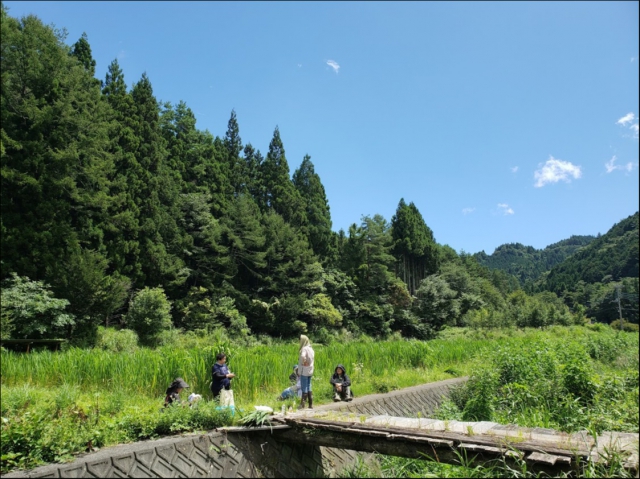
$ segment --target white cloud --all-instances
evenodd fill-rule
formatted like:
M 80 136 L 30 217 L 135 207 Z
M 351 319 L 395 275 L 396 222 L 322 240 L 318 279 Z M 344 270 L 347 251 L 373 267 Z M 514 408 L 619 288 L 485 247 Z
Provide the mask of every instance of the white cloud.
M 633 135 L 632 138 L 637 139 L 639 138 L 639 124 L 637 123 L 630 125 L 630 129 L 633 131 Z
M 519 167 L 517 166 L 510 168 L 513 173 L 516 173 L 518 171 Z
M 338 74 L 340 67 L 340 65 L 336 62 L 333 60 L 329 60 L 325 63 L 329 66 L 334 69 L 335 73 Z
M 630 62 L 632 62 L 632 63 L 638 60 L 638 59 L 637 55 L 636 57 L 631 57 Z
M 614 155 L 610 160 L 605 163 L 606 173 L 610 173 L 616 170 L 624 170 L 630 173 L 633 169 L 634 164 L 630 162 L 625 165 L 616 165 L 614 164 L 617 159 L 618 158 Z
M 619 119 L 616 123 L 617 124 L 624 126 L 628 123 L 632 122 L 635 118 L 635 113 L 631 112 Z
M 561 180 L 566 182 L 570 182 L 572 177 L 576 179 L 580 178 L 582 174 L 580 166 L 574 165 L 570 162 L 556 159 L 551 156 L 544 165 L 540 164 L 538 170 L 534 172 L 535 187 L 541 187 L 549 183 L 555 183 Z
M 615 160 L 616 162 L 617 157 L 614 155 L 610 160 L 605 163 L 605 167 L 608 174 L 621 167 L 618 165 L 614 165 Z
M 474 210 L 475 212 L 475 207 L 471 207 L 473 208 L 464 208 L 462 211 L 463 215 L 466 215 L 472 213 Z
M 118 60 L 121 60 L 127 57 L 126 51 L 122 50 L 117 55 Z
M 299 63 L 297 64 L 298 68 L 301 68 L 302 66 L 303 65 Z
M 504 215 L 512 215 L 515 213 L 513 209 L 507 204 L 503 203 L 501 203 L 497 205 L 499 209 L 500 208 Z

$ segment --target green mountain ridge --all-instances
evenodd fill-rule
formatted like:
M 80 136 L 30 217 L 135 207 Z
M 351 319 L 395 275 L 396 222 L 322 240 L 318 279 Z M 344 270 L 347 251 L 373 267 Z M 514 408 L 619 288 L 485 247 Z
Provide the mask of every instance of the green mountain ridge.
M 518 278 L 522 285 L 538 279 L 545 272 L 560 264 L 578 251 L 590 244 L 597 237 L 589 235 L 574 235 L 569 238 L 552 244 L 543 249 L 538 250 L 531 246 L 526 246 L 520 243 L 509 243 L 498 246 L 492 254 L 488 256 L 483 250 L 473 256 L 480 264 L 489 268 L 502 270 Z
M 636 213 L 617 223 L 605 234 L 595 240 L 558 265 L 554 266 L 544 280 L 543 288 L 558 293 L 572 288 L 579 281 L 591 283 L 614 281 L 619 281 L 624 278 L 638 278 L 639 274 L 638 223 L 639 213 Z

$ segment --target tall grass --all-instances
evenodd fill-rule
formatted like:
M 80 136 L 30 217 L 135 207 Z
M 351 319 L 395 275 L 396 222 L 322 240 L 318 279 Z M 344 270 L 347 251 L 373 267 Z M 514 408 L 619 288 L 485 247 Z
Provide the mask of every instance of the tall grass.
M 191 386 L 191 391 L 207 395 L 211 377 L 210 372 L 218 349 L 214 347 L 187 350 L 163 348 L 154 350 L 144 348 L 131 353 L 116 353 L 100 350 L 71 349 L 64 352 L 45 351 L 26 354 L 2 351 L 1 358 L 2 386 L 11 386 L 26 384 L 44 387 L 54 387 L 66 384 L 97 391 L 121 389 L 133 394 L 155 397 L 162 395 L 172 379 L 178 376 L 183 377 Z M 409 341 L 335 343 L 325 346 L 318 344 L 314 346 L 316 353 L 314 382 L 327 383 L 337 364 L 342 363 L 350 374 L 361 379 L 386 377 L 401 369 L 428 369 L 463 363 L 489 345 L 489 340 L 456 338 L 452 340 L 437 340 L 429 342 Z M 236 395 L 250 402 L 267 394 L 276 395 L 287 384 L 287 378 L 298 358 L 298 345 L 294 342 L 236 350 L 228 356 L 229 369 L 237 375 L 232 384 Z

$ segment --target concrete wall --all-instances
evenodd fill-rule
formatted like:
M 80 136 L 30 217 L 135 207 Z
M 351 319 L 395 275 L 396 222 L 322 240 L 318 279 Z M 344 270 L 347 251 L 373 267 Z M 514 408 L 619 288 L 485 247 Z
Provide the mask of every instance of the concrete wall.
M 360 398 L 356 397 L 353 401 L 335 403 L 317 408 L 319 410 L 333 410 L 343 412 L 350 412 L 369 415 L 387 415 L 399 417 L 429 417 L 439 406 L 448 395 L 451 388 L 464 384 L 468 378 L 462 377 L 402 389 L 383 394 L 366 395 Z
M 353 451 L 299 444 L 290 444 L 276 441 L 269 430 L 232 430 L 226 431 L 216 431 L 200 435 L 185 435 L 112 447 L 80 457 L 71 463 L 46 465 L 27 472 L 14 472 L 2 476 L 8 478 L 81 477 L 85 478 L 120 477 L 138 478 L 144 477 L 335 477 L 344 467 L 354 465 L 360 456 L 366 461 L 366 456 Z M 451 388 L 464 382 L 466 378 L 449 380 L 355 399 L 351 402 L 336 403 L 315 408 L 319 410 L 334 410 L 371 415 L 386 414 L 396 416 L 416 417 L 419 411 L 423 417 L 428 417 L 448 393 Z

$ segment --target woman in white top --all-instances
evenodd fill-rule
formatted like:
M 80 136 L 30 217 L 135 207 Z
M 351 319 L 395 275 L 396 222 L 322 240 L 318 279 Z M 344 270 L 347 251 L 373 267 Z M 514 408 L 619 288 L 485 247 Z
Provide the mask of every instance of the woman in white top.
M 312 377 L 314 370 L 314 351 L 307 336 L 301 334 L 300 339 L 299 364 L 298 369 L 300 376 L 300 381 L 302 394 L 300 408 L 304 410 L 307 397 L 309 401 L 309 408 L 313 409 L 313 398 L 311 384 Z

